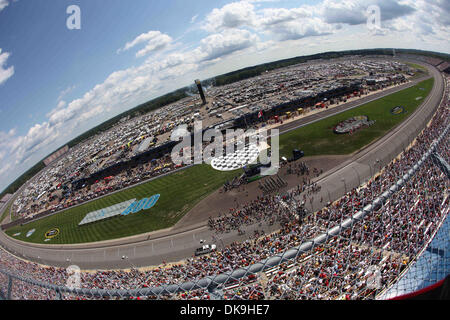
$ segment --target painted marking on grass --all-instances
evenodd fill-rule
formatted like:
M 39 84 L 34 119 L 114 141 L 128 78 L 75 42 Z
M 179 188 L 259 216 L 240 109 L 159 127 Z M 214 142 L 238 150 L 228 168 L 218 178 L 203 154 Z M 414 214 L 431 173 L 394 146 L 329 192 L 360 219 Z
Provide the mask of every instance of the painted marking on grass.
M 27 238 L 31 236 L 36 230 L 37 229 L 33 229 L 29 231 L 28 231 L 26 235 Z
M 137 213 L 143 210 L 147 210 L 153 207 L 159 199 L 160 198 L 160 194 L 155 194 L 157 195 L 154 195 L 149 198 L 145 198 L 131 204 L 121 213 L 122 216 L 126 216 L 132 213 Z

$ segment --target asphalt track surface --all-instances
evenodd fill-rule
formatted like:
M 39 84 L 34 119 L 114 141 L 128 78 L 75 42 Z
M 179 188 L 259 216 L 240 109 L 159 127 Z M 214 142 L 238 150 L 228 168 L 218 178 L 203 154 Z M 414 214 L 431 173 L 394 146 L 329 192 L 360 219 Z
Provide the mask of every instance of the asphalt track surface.
M 175 262 L 192 256 L 195 249 L 199 247 L 201 239 L 208 243 L 217 243 L 218 250 L 234 241 L 244 241 L 248 236 L 239 236 L 236 231 L 224 234 L 213 240 L 213 234 L 206 226 L 207 216 L 204 223 L 193 225 L 188 224 L 189 219 L 185 216 L 172 228 L 126 238 L 94 243 L 71 245 L 45 245 L 22 242 L 7 236 L 4 232 L 0 232 L 0 243 L 5 249 L 19 257 L 42 264 L 61 267 L 67 267 L 71 265 L 77 265 L 83 270 L 92 270 L 123 269 L 156 265 L 166 262 Z M 433 67 L 422 62 L 413 61 L 426 67 L 435 79 L 435 84 L 427 99 L 422 104 L 409 118 L 389 132 L 383 137 L 356 153 L 348 161 L 312 180 L 322 187 L 321 192 L 309 200 L 306 205 L 311 210 L 319 210 L 326 202 L 336 200 L 353 188 L 361 185 L 404 150 L 414 139 L 430 120 L 442 99 L 444 88 L 444 82 L 441 74 Z M 409 83 L 378 93 L 360 99 L 280 126 L 280 134 L 344 111 L 412 86 L 426 78 L 419 78 Z M 254 229 L 263 230 L 267 232 L 275 231 L 279 226 L 254 226 L 246 227 L 246 234 L 252 234 Z M 323 197 L 323 204 L 318 200 Z

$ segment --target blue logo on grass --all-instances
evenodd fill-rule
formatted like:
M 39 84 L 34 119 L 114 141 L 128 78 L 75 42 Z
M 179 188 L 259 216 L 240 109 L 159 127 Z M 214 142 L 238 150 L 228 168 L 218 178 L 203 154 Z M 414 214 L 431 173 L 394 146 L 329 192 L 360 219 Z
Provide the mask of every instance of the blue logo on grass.
M 139 212 L 143 210 L 147 210 L 153 207 L 156 203 L 160 197 L 160 194 L 155 194 L 157 195 L 154 195 L 149 198 L 145 198 L 140 200 L 133 203 L 126 209 L 121 213 L 122 216 L 126 216 L 130 214 Z

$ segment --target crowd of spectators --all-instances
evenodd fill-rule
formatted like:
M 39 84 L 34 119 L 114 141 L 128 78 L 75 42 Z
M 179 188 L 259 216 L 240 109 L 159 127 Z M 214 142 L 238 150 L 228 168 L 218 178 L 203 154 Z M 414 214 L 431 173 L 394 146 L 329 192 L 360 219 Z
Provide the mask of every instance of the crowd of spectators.
M 384 204 L 339 234 L 316 246 L 310 252 L 302 252 L 294 259 L 262 273 L 247 276 L 240 280 L 232 279 L 219 288 L 226 299 L 354 299 L 373 298 L 395 280 L 426 246 L 449 212 L 448 177 L 428 158 L 416 172 L 409 181 Z M 330 203 L 317 212 L 300 217 L 298 208 L 302 208 L 301 192 L 296 188 L 282 195 L 262 197 L 209 222 L 219 233 L 249 223 L 281 223 L 279 231 L 242 242 L 236 242 L 207 255 L 189 258 L 182 262 L 169 265 L 165 264 L 148 270 L 82 272 L 81 277 L 81 287 L 103 289 L 130 289 L 154 287 L 169 284 L 180 284 L 187 281 L 194 281 L 248 266 L 303 243 L 315 237 L 353 215 L 385 191 L 411 169 L 449 125 L 449 91 L 447 87 L 444 99 L 433 119 L 410 147 L 383 169 L 365 185 L 352 190 L 336 202 Z M 0 268 L 24 277 L 58 285 L 65 285 L 69 277 L 64 268 L 46 267 L 19 259 L 0 249 Z M 11 291 L 14 299 L 53 299 L 56 295 L 53 291 L 16 280 Z M 136 298 L 185 299 L 209 299 L 211 294 L 205 290 L 195 290 L 184 293 Z M 449 162 L 448 134 L 437 145 L 436 150 L 445 161 Z M 0 272 L 0 287 L 4 293 L 8 282 L 5 275 Z M 89 299 L 93 296 L 82 297 L 65 294 L 65 299 Z

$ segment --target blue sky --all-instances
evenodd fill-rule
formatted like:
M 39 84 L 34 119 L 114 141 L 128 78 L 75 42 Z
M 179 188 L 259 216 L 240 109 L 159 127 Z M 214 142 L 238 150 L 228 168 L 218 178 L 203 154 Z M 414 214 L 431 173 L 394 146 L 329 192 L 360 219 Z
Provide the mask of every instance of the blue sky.
M 205 78 L 251 65 L 289 57 L 333 50 L 385 47 L 415 48 L 449 53 L 450 8 L 448 2 L 443 0 L 416 1 L 368 0 L 321 0 L 299 1 L 255 0 L 236 1 L 178 0 L 0 0 L 0 191 L 45 156 L 71 139 L 95 125 L 150 99 L 191 83 L 194 78 Z M 66 8 L 71 5 L 78 5 L 81 11 L 81 30 L 68 30 Z M 375 30 L 368 30 L 366 11 L 369 5 L 378 5 L 381 13 L 380 26 Z

